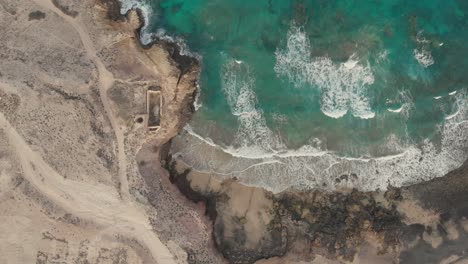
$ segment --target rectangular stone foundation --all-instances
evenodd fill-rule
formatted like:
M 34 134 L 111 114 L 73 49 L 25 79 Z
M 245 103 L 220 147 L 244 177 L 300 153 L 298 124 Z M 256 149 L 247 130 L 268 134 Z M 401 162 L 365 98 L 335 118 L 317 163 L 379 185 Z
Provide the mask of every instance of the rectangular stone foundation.
M 154 132 L 158 130 L 160 126 L 161 108 L 162 99 L 160 91 L 147 90 L 147 111 L 148 115 L 147 124 L 148 129 L 150 132 Z

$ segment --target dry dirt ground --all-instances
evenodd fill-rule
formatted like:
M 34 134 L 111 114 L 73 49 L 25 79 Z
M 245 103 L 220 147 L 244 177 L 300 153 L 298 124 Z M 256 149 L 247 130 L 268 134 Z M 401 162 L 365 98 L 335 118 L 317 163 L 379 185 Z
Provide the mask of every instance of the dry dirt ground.
M 188 263 L 224 263 L 223 257 L 217 253 L 211 240 L 211 226 L 201 207 L 186 200 L 163 176 L 164 172 L 157 168 L 146 168 L 147 179 L 141 177 L 135 156 L 145 142 L 148 155 L 143 156 L 148 162 L 159 158 L 152 147 L 165 142 L 176 134 L 184 117 L 178 113 L 191 110 L 185 108 L 195 92 L 198 68 L 194 67 L 179 79 L 181 70 L 170 47 L 155 46 L 144 50 L 135 38 L 135 30 L 141 25 L 135 12 L 115 22 L 117 7 L 113 1 L 27 0 L 0 0 L 0 263 Z M 145 124 L 136 122 L 136 117 L 145 116 L 146 89 L 153 86 L 160 87 L 163 98 L 162 128 L 155 134 L 147 134 Z

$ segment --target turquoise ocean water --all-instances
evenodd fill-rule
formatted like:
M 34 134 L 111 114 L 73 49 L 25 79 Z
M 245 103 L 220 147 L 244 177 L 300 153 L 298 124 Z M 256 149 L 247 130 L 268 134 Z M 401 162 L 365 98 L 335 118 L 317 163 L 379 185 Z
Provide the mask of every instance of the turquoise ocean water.
M 190 125 L 191 131 L 217 145 L 243 156 L 277 153 L 308 146 L 308 151 L 325 151 L 341 157 L 381 157 L 403 153 L 407 147 L 417 147 L 431 142 L 436 152 L 441 150 L 445 123 L 456 117 L 458 123 L 465 121 L 466 89 L 468 82 L 468 0 L 427 0 L 419 1 L 397 0 L 254 0 L 146 0 L 141 3 L 148 12 L 148 26 L 144 31 L 183 40 L 189 51 L 200 56 L 203 64 L 200 85 L 199 109 Z

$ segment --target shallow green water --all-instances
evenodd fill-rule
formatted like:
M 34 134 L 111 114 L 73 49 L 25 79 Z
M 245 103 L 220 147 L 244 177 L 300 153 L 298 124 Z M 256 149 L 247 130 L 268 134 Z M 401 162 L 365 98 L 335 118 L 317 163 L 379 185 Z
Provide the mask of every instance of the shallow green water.
M 468 83 L 468 0 L 427 0 L 423 1 L 389 0 L 360 1 L 354 0 L 307 0 L 301 1 L 267 0 L 246 1 L 238 0 L 146 0 L 152 10 L 150 30 L 154 32 L 164 29 L 167 35 L 184 39 L 191 51 L 203 57 L 200 101 L 202 105 L 191 124 L 195 132 L 221 145 L 242 148 L 255 146 L 262 151 L 277 151 L 309 145 L 348 156 L 379 156 L 400 152 L 393 143 L 402 146 L 419 143 L 428 138 L 437 143 L 441 125 L 456 109 L 455 98 L 448 93 L 464 89 Z

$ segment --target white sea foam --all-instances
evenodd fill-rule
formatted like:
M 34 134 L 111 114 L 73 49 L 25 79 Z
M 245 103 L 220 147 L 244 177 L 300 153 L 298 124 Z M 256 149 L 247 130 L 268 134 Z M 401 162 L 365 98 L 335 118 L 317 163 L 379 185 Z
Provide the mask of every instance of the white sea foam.
M 407 145 L 393 138 L 387 139 L 388 148 L 397 150 L 395 155 L 371 158 L 367 157 L 358 158 L 340 157 L 335 154 L 310 145 L 304 146 L 296 150 L 287 150 L 281 142 L 267 126 L 261 110 L 257 108 L 256 94 L 252 91 L 253 79 L 247 65 L 239 64 L 233 60 L 223 70 L 223 86 L 233 113 L 239 117 L 240 125 L 236 142 L 237 147 L 224 148 L 197 134 L 188 125 L 182 135 L 175 138 L 173 144 L 173 151 L 195 170 L 210 172 L 226 178 L 236 177 L 246 184 L 263 187 L 276 193 L 292 187 L 300 189 L 321 188 L 332 190 L 337 187 L 348 187 L 363 190 L 385 189 L 389 183 L 395 186 L 400 186 L 440 177 L 461 165 L 468 157 L 466 150 L 468 146 L 468 97 L 466 92 L 450 92 L 456 98 L 458 107 L 456 113 L 447 116 L 445 124 L 441 126 L 441 147 L 437 148 L 427 139 L 420 148 Z M 365 97 L 359 96 L 373 81 L 373 75 L 368 65 L 363 67 L 354 56 L 344 63 L 333 63 L 327 58 L 310 58 L 310 42 L 304 33 L 296 32 L 292 28 L 292 34 L 288 34 L 287 49 L 276 51 L 282 61 L 278 61 L 275 69 L 279 75 L 286 76 L 294 83 L 311 83 L 321 87 L 326 98 L 321 100 L 331 105 L 329 114 L 339 117 L 350 111 L 356 116 L 357 109 L 364 109 L 362 116 L 371 112 Z M 123 14 L 132 8 L 140 8 L 147 18 L 149 10 L 138 1 L 126 1 L 127 5 L 122 5 Z M 142 44 L 148 44 L 153 38 L 151 34 L 142 34 Z M 413 107 L 410 99 L 399 112 L 403 114 Z M 345 174 L 349 175 L 348 180 L 337 183 L 336 179 Z M 343 98 L 338 97 L 340 88 L 348 94 Z M 362 105 L 351 108 L 357 101 L 363 101 Z M 349 95 L 358 92 L 356 96 Z
M 275 112 L 272 116 L 273 120 L 277 123 L 282 125 L 286 125 L 288 124 L 288 120 L 287 116 L 282 114 L 276 113 Z
M 415 106 L 414 105 L 413 99 L 409 91 L 403 90 L 399 90 L 394 100 L 390 100 L 386 102 L 389 103 L 398 103 L 401 105 L 400 107 L 395 109 L 396 108 L 389 107 L 387 110 L 390 112 L 396 113 L 400 113 L 404 118 L 408 119 L 411 110 L 413 110 Z
M 369 100 L 366 95 L 367 89 L 374 81 L 374 76 L 369 65 L 362 65 L 354 54 L 345 63 L 334 63 L 329 57 L 310 57 L 311 45 L 308 37 L 302 28 L 292 25 L 287 36 L 286 47 L 277 49 L 275 71 L 279 77 L 287 77 L 294 85 L 299 86 L 305 83 L 318 87 L 321 92 L 321 110 L 324 114 L 333 118 L 339 118 L 345 115 L 349 111 L 355 116 L 365 119 L 372 118 L 376 115 L 371 109 Z
M 421 30 L 417 33 L 416 38 L 417 43 L 422 44 L 430 44 L 430 40 L 426 39 L 424 36 L 424 30 Z
M 399 113 L 403 110 L 403 106 L 399 107 L 401 108 L 394 109 L 390 109 L 390 108 L 386 110 L 390 111 L 388 112 Z
M 451 93 L 451 96 L 455 96 L 455 102 L 452 106 L 452 110 L 453 113 L 449 114 L 448 113 L 445 117 L 446 120 L 451 120 L 456 118 L 457 116 L 462 115 L 467 115 L 467 113 L 463 113 L 463 111 L 467 112 L 466 102 L 459 99 L 464 96 L 462 95 L 457 95 L 456 91 L 455 91 Z M 455 110 L 453 110 L 454 109 L 455 107 Z
M 432 56 L 432 54 L 430 50 L 429 51 L 430 45 L 430 41 L 425 38 L 424 36 L 424 32 L 420 30 L 417 35 L 416 40 L 418 44 L 419 47 L 413 50 L 413 53 L 415 58 L 419 63 L 421 65 L 426 68 L 434 64 L 435 62 Z
M 388 50 L 385 50 L 379 53 L 377 58 L 378 62 L 383 62 L 388 61 L 388 57 L 389 53 Z
M 150 7 L 146 5 L 141 1 L 137 0 L 120 0 L 121 6 L 120 13 L 123 15 L 127 14 L 127 13 L 131 10 L 139 9 L 142 16 L 144 25 L 140 33 L 140 41 L 143 45 L 147 45 L 151 43 L 153 39 L 152 34 L 148 32 L 149 19 L 151 16 L 152 11 Z
M 169 36 L 163 28 L 159 28 L 156 32 L 152 32 L 149 27 L 150 23 L 150 19 L 153 15 L 152 8 L 143 1 L 139 0 L 120 0 L 121 6 L 120 12 L 122 15 L 126 14 L 131 10 L 139 9 L 144 21 L 143 26 L 140 31 L 140 42 L 144 45 L 148 45 L 152 43 L 155 39 L 159 39 L 163 40 L 177 44 L 180 50 L 180 54 L 189 56 L 194 57 L 200 60 L 202 56 L 189 50 L 188 46 L 183 38 L 177 36 L 175 37 Z
M 268 127 L 262 111 L 257 105 L 256 93 L 252 90 L 255 80 L 248 64 L 239 62 L 230 58 L 221 71 L 222 87 L 225 93 L 229 105 L 231 109 L 232 114 L 238 117 L 239 126 L 234 144 L 240 152 L 250 155 L 257 155 L 274 150 L 285 148 L 280 139 Z
M 456 112 L 445 117 L 446 120 L 449 120 L 456 117 L 459 113 L 459 109 L 458 108 Z
M 357 59 L 356 61 L 354 57 L 355 56 L 351 56 L 348 60 L 348 61 L 343 64 L 344 67 L 350 70 L 354 68 L 358 63 Z
M 283 149 L 259 152 L 254 155 L 247 155 L 241 150 L 234 148 L 224 148 L 204 139 L 187 126 L 186 132 L 174 140 L 173 151 L 181 155 L 182 159 L 195 170 L 204 171 L 217 174 L 222 178 L 236 177 L 246 184 L 265 188 L 276 193 L 292 187 L 299 189 L 321 188 L 332 190 L 338 187 L 346 187 L 369 191 L 378 189 L 385 190 L 388 184 L 395 186 L 402 186 L 428 180 L 442 176 L 461 165 L 468 157 L 468 100 L 467 91 L 456 94 L 457 106 L 457 114 L 449 118 L 440 128 L 442 136 L 440 146 L 436 146 L 428 140 L 423 141 L 419 147 L 404 142 L 391 135 L 381 147 L 389 150 L 395 154 L 379 157 L 368 157 L 354 158 L 338 156 L 332 152 L 321 150 L 309 144 L 296 150 L 289 150 Z M 335 181 L 342 175 L 348 175 L 348 179 L 340 182 Z M 409 95 L 403 93 L 398 97 L 408 99 Z
M 197 82 L 196 89 L 197 87 L 196 97 L 195 95 L 194 105 L 195 111 L 197 111 L 204 105 L 201 102 L 200 97 L 201 91 L 200 86 Z
M 415 58 L 422 66 L 426 68 L 434 64 L 434 60 L 430 51 L 425 48 L 422 48 L 418 49 L 414 49 L 413 53 Z

